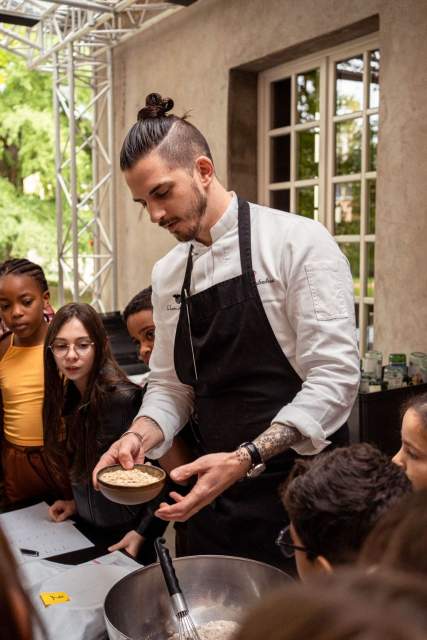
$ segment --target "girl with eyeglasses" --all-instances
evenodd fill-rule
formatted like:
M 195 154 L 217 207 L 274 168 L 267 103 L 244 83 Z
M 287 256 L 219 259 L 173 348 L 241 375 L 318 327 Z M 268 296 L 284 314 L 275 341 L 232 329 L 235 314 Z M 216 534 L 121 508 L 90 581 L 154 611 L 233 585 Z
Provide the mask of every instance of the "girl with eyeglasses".
M 76 514 L 89 529 L 89 537 L 113 550 L 122 549 L 146 563 L 154 560 L 154 553 L 150 544 L 142 542 L 162 533 L 166 524 L 154 518 L 149 505 L 125 506 L 111 502 L 93 488 L 91 481 L 91 475 L 97 460 L 129 427 L 140 406 L 143 390 L 128 379 L 113 357 L 104 326 L 97 312 L 88 304 L 69 303 L 60 309 L 49 326 L 45 343 L 44 360 L 46 393 L 43 408 L 43 417 L 46 453 L 54 469 L 66 465 L 72 482 L 73 500 L 57 500 L 49 509 L 49 515 L 56 523 Z
M 7 503 L 11 504 L 35 498 L 54 498 L 66 490 L 63 473 L 53 474 L 46 461 L 43 449 L 43 435 L 42 410 L 44 391 L 43 358 L 43 345 L 48 326 L 45 316 L 50 311 L 48 286 L 44 272 L 40 266 L 26 259 L 9 259 L 0 264 L 0 317 L 9 330 L 0 337 L 0 428 L 2 432 L 1 458 L 4 480 L 4 496 Z

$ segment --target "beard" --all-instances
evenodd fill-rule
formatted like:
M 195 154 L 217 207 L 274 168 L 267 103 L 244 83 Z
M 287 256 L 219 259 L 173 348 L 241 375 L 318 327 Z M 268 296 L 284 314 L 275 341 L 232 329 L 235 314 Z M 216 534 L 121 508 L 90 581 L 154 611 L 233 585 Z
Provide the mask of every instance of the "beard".
M 179 223 L 185 228 L 171 232 L 179 242 L 187 242 L 196 239 L 199 233 L 202 219 L 207 209 L 207 197 L 205 193 L 197 188 L 196 184 L 192 183 L 192 193 L 191 202 L 184 218 Z

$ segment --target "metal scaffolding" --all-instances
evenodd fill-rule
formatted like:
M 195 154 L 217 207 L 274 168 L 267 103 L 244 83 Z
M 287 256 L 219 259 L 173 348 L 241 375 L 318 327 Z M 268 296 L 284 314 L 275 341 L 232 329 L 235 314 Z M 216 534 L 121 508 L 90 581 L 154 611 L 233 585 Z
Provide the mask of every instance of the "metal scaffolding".
M 71 289 L 74 301 L 87 300 L 101 311 L 117 309 L 117 272 L 114 140 L 112 48 L 178 11 L 195 0 L 178 0 L 171 2 L 153 2 L 143 0 L 0 0 L 0 47 L 24 58 L 30 68 L 51 72 L 53 79 L 53 104 L 55 135 L 56 202 L 59 297 L 61 305 L 65 300 L 65 288 Z M 91 157 L 91 176 L 84 175 L 81 157 L 89 153 Z

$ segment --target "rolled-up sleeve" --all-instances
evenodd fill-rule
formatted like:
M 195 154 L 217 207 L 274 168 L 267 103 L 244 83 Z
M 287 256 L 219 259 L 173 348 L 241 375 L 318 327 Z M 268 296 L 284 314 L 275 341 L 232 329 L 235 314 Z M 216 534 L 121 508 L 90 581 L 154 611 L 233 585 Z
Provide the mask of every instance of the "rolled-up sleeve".
M 174 345 L 178 310 L 165 313 L 164 302 L 158 290 L 157 265 L 152 272 L 152 299 L 154 311 L 155 337 L 155 344 L 150 360 L 150 372 L 147 388 L 140 411 L 136 417 L 146 416 L 154 420 L 160 427 L 164 436 L 164 442 L 149 451 L 149 456 L 154 459 L 158 459 L 168 451 L 172 444 L 174 437 L 187 422 L 193 410 L 194 392 L 192 387 L 182 384 L 177 377 L 174 366 Z
M 329 444 L 328 437 L 342 426 L 348 417 L 358 392 L 360 374 L 354 312 L 353 282 L 348 262 L 333 239 L 321 224 L 311 224 L 304 227 L 304 235 L 298 230 L 299 236 L 291 237 L 289 249 L 284 257 L 282 266 L 283 278 L 287 286 L 285 309 L 289 323 L 295 332 L 295 369 L 303 380 L 302 388 L 292 401 L 278 412 L 272 422 L 283 423 L 296 428 L 307 439 L 292 448 L 300 454 L 316 454 Z

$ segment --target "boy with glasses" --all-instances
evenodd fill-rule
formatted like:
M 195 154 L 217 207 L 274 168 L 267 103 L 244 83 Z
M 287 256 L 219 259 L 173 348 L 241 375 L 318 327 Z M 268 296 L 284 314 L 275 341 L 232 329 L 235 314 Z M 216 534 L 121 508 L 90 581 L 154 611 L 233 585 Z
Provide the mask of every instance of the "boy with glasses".
M 281 489 L 282 502 L 289 516 L 290 524 L 280 532 L 277 542 L 286 558 L 291 558 L 294 554 L 299 575 L 303 580 L 312 573 L 321 571 L 330 572 L 338 565 L 350 563 L 356 558 L 367 536 L 381 516 L 405 495 L 411 491 L 411 486 L 403 471 L 384 454 L 366 442 L 347 447 L 339 448 L 320 455 L 310 461 L 302 460 L 297 461 L 289 480 Z

